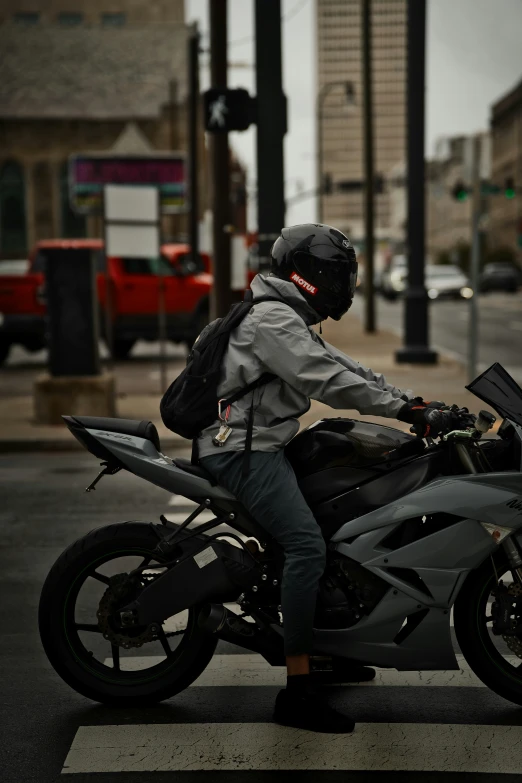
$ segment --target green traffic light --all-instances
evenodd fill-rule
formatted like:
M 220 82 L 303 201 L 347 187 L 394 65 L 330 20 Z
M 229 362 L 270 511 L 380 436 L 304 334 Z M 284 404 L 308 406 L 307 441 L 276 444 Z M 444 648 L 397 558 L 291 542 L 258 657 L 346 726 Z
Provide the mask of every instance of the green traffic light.
M 456 197 L 459 202 L 464 202 L 467 198 L 468 194 L 467 191 L 463 190 L 462 190 L 458 192 Z
M 513 199 L 515 196 L 515 190 L 512 188 L 507 188 L 505 191 L 505 197 L 509 199 Z

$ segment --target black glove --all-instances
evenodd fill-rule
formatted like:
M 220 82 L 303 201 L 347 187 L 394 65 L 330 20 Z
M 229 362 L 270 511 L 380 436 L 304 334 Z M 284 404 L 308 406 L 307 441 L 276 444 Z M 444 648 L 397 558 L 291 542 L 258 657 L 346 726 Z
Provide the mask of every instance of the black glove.
M 440 410 L 435 406 L 440 403 L 425 403 L 420 398 L 417 398 L 404 405 L 399 412 L 397 419 L 413 425 L 410 430 L 421 437 L 435 437 L 439 435 L 459 428 L 461 419 L 458 413 L 453 409 Z

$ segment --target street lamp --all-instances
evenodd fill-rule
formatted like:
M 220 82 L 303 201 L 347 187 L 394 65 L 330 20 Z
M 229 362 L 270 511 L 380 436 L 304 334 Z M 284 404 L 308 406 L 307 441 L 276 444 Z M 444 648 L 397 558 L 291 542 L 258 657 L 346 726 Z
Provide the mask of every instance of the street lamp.
M 317 178 L 319 195 L 318 210 L 319 223 L 323 221 L 323 131 L 322 133 L 323 118 L 322 114 L 325 100 L 328 94 L 336 87 L 343 87 L 345 91 L 346 100 L 349 105 L 355 104 L 355 94 L 353 82 L 344 81 L 333 81 L 325 83 L 321 88 L 317 96 L 317 107 L 316 111 L 317 123 Z

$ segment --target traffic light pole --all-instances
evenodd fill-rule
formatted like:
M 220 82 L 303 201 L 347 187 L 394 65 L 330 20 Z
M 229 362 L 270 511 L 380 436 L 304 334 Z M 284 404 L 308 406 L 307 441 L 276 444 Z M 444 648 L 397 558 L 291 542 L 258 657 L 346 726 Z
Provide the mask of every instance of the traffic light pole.
M 374 261 L 374 191 L 373 128 L 372 75 L 371 40 L 371 0 L 362 0 L 362 60 L 364 107 L 363 122 L 364 144 L 364 174 L 366 267 L 365 272 L 365 331 L 371 333 L 375 332 Z
M 284 226 L 285 218 L 283 141 L 287 129 L 286 116 L 286 100 L 282 87 L 281 16 L 281 0 L 255 0 L 256 76 L 257 106 L 257 151 L 258 229 L 259 265 L 260 271 L 267 269 L 270 262 L 270 248 Z
M 213 268 L 214 284 L 211 294 L 211 320 L 226 315 L 234 299 L 231 289 L 230 246 L 230 197 L 228 132 L 209 134 L 209 143 L 211 162 L 213 219 Z M 209 0 L 211 63 L 211 88 L 227 89 L 227 0 Z
M 425 129 L 425 68 L 426 0 L 408 0 L 407 47 L 407 155 L 408 189 L 407 246 L 408 264 L 408 287 L 405 293 L 405 346 L 396 353 L 396 361 L 406 363 L 433 364 L 438 360 L 437 353 L 428 347 L 428 298 L 424 283 L 425 245 L 425 176 L 424 153 Z

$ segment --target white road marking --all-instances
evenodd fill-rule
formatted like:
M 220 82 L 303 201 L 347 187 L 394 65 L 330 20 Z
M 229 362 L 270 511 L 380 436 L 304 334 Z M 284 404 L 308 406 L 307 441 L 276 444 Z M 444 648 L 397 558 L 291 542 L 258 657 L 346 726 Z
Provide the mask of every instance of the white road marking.
M 168 506 L 181 507 L 191 512 L 199 505 L 194 501 L 190 500 L 181 495 L 172 495 L 168 502 Z
M 214 655 L 208 666 L 191 687 L 267 686 L 285 687 L 286 683 L 286 667 L 272 667 L 258 654 L 231 654 L 229 655 Z M 418 687 L 423 686 L 452 687 L 485 687 L 471 670 L 462 655 L 456 655 L 460 669 L 452 671 L 412 671 L 400 672 L 394 669 L 376 669 L 376 678 L 372 681 L 355 684 L 359 686 L 372 687 L 385 686 Z M 123 669 L 136 671 L 146 669 L 165 660 L 165 656 L 148 656 L 126 657 L 123 653 L 119 661 Z M 516 665 L 522 662 L 515 656 L 506 656 L 506 660 Z M 106 658 L 104 662 L 106 666 L 112 667 L 112 658 Z
M 207 770 L 300 770 L 429 771 L 514 774 L 520 772 L 520 760 L 513 750 L 520 742 L 520 726 L 392 723 L 359 723 L 352 735 L 319 734 L 269 723 L 172 723 L 174 724 L 82 726 L 78 730 L 61 772 L 66 774 L 87 773 Z
M 194 509 L 192 508 L 187 510 L 173 513 L 164 514 L 169 521 L 179 524 L 183 523 Z M 208 510 L 203 510 L 195 520 L 191 522 L 189 527 L 195 527 L 215 518 L 215 514 Z

